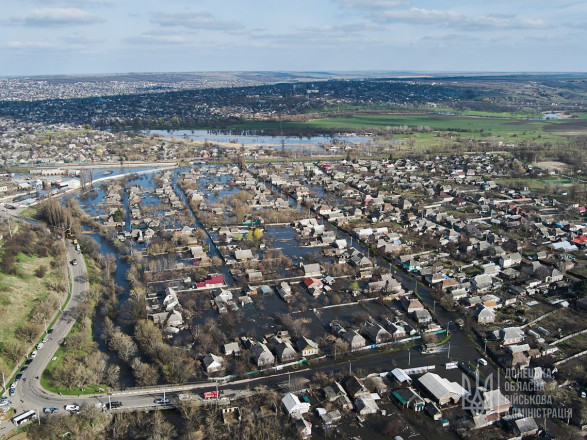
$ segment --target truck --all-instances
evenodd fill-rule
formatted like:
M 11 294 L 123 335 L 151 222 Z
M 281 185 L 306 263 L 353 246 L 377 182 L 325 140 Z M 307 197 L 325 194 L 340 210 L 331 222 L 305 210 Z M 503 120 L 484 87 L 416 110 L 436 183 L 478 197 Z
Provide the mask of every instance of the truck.
M 218 392 L 214 391 L 209 391 L 211 392 L 205 392 L 203 395 L 203 396 L 205 400 L 216 399 L 218 398 Z

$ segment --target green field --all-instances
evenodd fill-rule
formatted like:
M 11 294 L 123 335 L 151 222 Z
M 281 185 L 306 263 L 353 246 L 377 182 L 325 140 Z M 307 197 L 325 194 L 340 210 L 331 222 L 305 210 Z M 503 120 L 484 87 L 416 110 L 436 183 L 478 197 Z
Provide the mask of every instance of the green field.
M 527 140 L 545 141 L 564 141 L 568 135 L 587 134 L 587 123 L 581 114 L 579 119 L 547 120 L 535 120 L 498 117 L 464 116 L 453 116 L 430 114 L 359 114 L 351 118 L 334 118 L 312 119 L 307 122 L 288 122 L 270 121 L 255 121 L 228 127 L 235 130 L 270 130 L 277 131 L 281 128 L 296 129 L 302 131 L 307 129 L 331 131 L 336 130 L 346 131 L 353 130 L 385 130 L 389 128 L 405 126 L 411 128 L 428 127 L 434 133 L 416 133 L 417 138 L 426 137 L 424 144 L 439 143 L 434 137 L 452 132 L 457 136 L 482 140 L 497 140 L 508 142 Z
M 50 268 L 51 258 L 47 257 L 41 258 L 19 254 L 17 258 L 17 275 L 8 275 L 0 272 L 0 317 L 0 340 L 4 349 L 0 354 L 0 369 L 7 374 L 15 367 L 15 363 L 5 351 L 9 345 L 17 344 L 27 348 L 30 344 L 23 341 L 18 329 L 30 322 L 36 320 L 39 333 L 36 339 L 40 337 L 44 328 L 43 319 L 31 318 L 36 308 L 44 307 L 43 304 L 50 304 L 47 309 L 53 311 L 57 309 L 61 295 L 54 291 L 52 286 L 63 285 L 64 274 L 60 268 L 50 269 L 42 279 L 34 275 L 41 265 Z M 47 325 L 51 324 L 50 319 L 46 317 Z M 24 356 L 29 353 L 24 353 L 20 360 L 24 360 Z

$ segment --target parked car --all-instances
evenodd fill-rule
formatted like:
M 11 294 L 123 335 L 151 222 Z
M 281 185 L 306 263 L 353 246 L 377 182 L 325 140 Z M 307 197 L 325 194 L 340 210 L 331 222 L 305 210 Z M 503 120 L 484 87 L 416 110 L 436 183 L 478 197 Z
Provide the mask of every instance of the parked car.
M 34 359 L 36 357 L 37 353 L 36 349 L 35 351 L 32 352 L 30 356 L 30 359 Z
M 18 373 L 15 377 L 15 381 L 16 379 L 17 381 L 23 378 L 21 377 L 23 376 L 22 373 Z
M 64 408 L 67 412 L 68 411 L 76 412 L 80 410 L 80 408 L 78 405 L 74 404 L 68 404 L 70 405 L 65 405 Z
M 72 265 L 75 266 L 78 264 L 77 259 L 73 259 L 71 262 Z
M 581 392 L 581 397 L 585 399 L 586 397 L 587 399 L 587 393 L 584 391 Z
M 55 329 L 51 328 L 47 331 L 48 334 L 52 334 L 54 330 Z
M 43 412 L 46 413 L 56 413 L 60 410 L 58 408 L 54 407 L 45 407 L 44 409 L 43 407 Z
M 112 401 L 108 404 L 106 404 L 107 408 L 109 406 L 112 408 L 118 408 L 123 406 L 122 402 L 118 401 Z
M 7 397 L 1 397 L 0 400 L 0 406 L 5 406 L 10 405 L 11 402 L 9 398 Z
M 10 388 L 16 388 L 19 382 L 18 378 L 17 380 L 16 378 L 12 384 L 11 384 Z
M 487 361 L 483 358 L 480 358 L 478 361 L 478 363 L 484 366 L 488 365 Z
M 44 343 L 42 342 L 38 344 L 37 344 L 36 348 L 38 349 L 36 350 L 40 350 L 44 347 Z
M 15 388 L 12 388 L 12 386 L 9 390 L 9 396 L 12 397 L 15 395 Z
M 46 343 L 49 339 L 49 337 L 47 336 L 45 336 L 42 341 L 42 343 Z
M 166 398 L 158 398 L 154 400 L 154 403 L 163 405 L 167 405 L 170 404 L 170 399 Z

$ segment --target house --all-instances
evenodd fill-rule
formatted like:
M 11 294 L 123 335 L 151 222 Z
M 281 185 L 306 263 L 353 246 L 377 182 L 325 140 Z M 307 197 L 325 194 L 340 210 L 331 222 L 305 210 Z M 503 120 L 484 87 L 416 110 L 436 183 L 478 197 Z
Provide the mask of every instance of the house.
M 293 360 L 297 357 L 297 353 L 292 346 L 290 342 L 284 341 L 275 345 L 274 350 L 277 355 L 279 362 L 288 362 Z
M 284 408 L 288 415 L 293 417 L 298 418 L 303 414 L 307 413 L 310 408 L 310 402 L 301 402 L 297 395 L 290 392 L 283 397 L 281 401 Z
M 172 310 L 169 311 L 147 315 L 152 319 L 154 323 L 166 328 L 169 327 L 177 327 L 183 325 L 183 319 L 180 311 L 176 310 Z
M 425 401 L 413 388 L 409 387 L 407 388 L 401 388 L 396 390 L 392 392 L 392 396 L 398 401 L 401 406 L 410 408 L 417 412 L 422 411 L 425 406 Z
M 257 367 L 261 367 L 270 365 L 274 364 L 275 360 L 274 356 L 270 351 L 265 344 L 258 342 L 249 347 L 252 354 L 253 359 Z
M 209 375 L 215 373 L 224 369 L 224 359 L 221 357 L 211 353 L 203 358 L 202 362 L 207 374 Z
M 363 334 L 367 336 L 370 340 L 378 344 L 389 341 L 392 338 L 390 333 L 379 324 L 377 323 L 368 321 L 364 323 L 361 329 Z
M 342 339 L 349 344 L 351 351 L 363 348 L 367 344 L 364 338 L 354 330 L 350 330 L 342 334 Z
M 402 305 L 406 310 L 408 313 L 412 313 L 416 311 L 417 310 L 424 310 L 424 307 L 422 303 L 416 298 L 412 298 L 404 297 L 402 300 Z
M 419 324 L 427 324 L 431 322 L 432 322 L 432 317 L 429 311 L 425 309 L 421 309 L 423 310 L 415 310 L 413 313 L 415 319 L 418 323 Z
M 225 355 L 230 356 L 228 355 L 233 355 L 236 357 L 240 356 L 241 350 L 238 342 L 231 342 L 223 345 L 223 350 L 225 354 Z
M 507 345 L 518 344 L 524 340 L 525 336 L 523 330 L 519 327 L 507 327 L 493 333 L 497 333 L 497 337 L 502 341 L 503 345 Z
M 319 349 L 318 344 L 306 337 L 302 337 L 296 341 L 296 345 L 299 351 L 303 357 L 307 357 L 319 354 Z
M 522 257 L 520 253 L 516 252 L 514 253 L 507 254 L 505 255 L 500 257 L 499 262 L 500 267 L 503 269 L 520 264 L 522 260 Z
M 339 382 L 335 381 L 333 384 L 325 388 L 324 391 L 325 396 L 328 401 L 338 405 L 344 410 L 348 410 L 352 409 L 352 403 L 343 387 Z
M 291 287 L 288 282 L 284 281 L 275 286 L 278 294 L 285 302 L 289 302 L 291 301 L 293 297 L 292 295 L 292 291 Z
M 392 323 L 388 321 L 387 320 L 387 325 L 386 323 L 387 328 L 393 339 L 397 339 L 404 338 L 406 335 L 406 331 L 405 329 L 401 324 L 397 323 Z
M 306 439 L 311 437 L 312 431 L 312 423 L 308 421 L 301 417 L 300 418 L 296 420 L 295 426 L 297 431 L 301 438 Z
M 475 276 L 472 281 L 473 287 L 474 285 L 475 290 L 479 292 L 487 290 L 492 288 L 493 282 L 493 281 L 491 276 L 486 274 L 481 274 L 476 276 Z
M 254 269 L 246 269 L 245 273 L 249 282 L 262 281 L 263 279 L 263 275 L 261 271 Z
M 335 422 L 341 420 L 342 416 L 342 415 L 339 410 L 335 410 L 324 413 L 321 413 L 320 416 L 325 425 L 331 425 Z
M 525 417 L 523 418 L 514 420 L 515 431 L 519 434 L 521 438 L 537 435 L 538 431 L 538 426 L 536 422 L 533 418 L 529 417 Z
M 303 284 L 310 293 L 312 293 L 316 291 L 321 291 L 323 285 L 322 281 L 316 278 L 311 277 L 309 278 L 304 279 Z
M 412 381 L 408 374 L 402 369 L 398 368 L 395 368 L 395 369 L 391 371 L 391 375 L 392 375 L 394 380 L 398 382 L 400 384 L 406 384 L 411 385 Z
M 366 387 L 371 391 L 381 395 L 385 394 L 387 391 L 387 385 L 383 379 L 379 374 L 373 374 L 368 376 L 365 382 Z
M 315 264 L 303 264 L 304 276 L 307 277 L 313 278 L 314 277 L 320 277 L 321 275 L 321 268 L 319 264 L 317 263 L 313 263 Z
M 494 310 L 491 308 L 485 307 L 481 307 L 477 315 L 477 322 L 481 324 L 486 324 L 493 323 L 495 320 L 496 315 L 495 314 Z
M 215 274 L 211 274 L 209 275 L 208 275 L 204 282 L 196 283 L 196 289 L 206 289 L 219 288 L 224 286 L 224 279 L 222 275 Z
M 252 260 L 254 258 L 251 249 L 244 249 L 240 250 L 235 250 L 234 255 L 235 259 L 239 262 L 243 262 L 248 260 Z
M 478 388 L 478 393 L 482 396 L 482 400 L 473 404 L 469 405 L 471 409 L 474 413 L 487 414 L 504 414 L 508 413 L 512 405 L 506 396 L 504 396 L 499 388 L 492 390 L 487 390 L 483 388 Z M 468 396 L 468 400 L 472 398 L 472 396 Z
M 452 382 L 434 373 L 428 372 L 418 379 L 418 381 L 423 390 L 427 392 L 440 406 L 449 403 L 458 403 L 460 399 L 469 393 L 457 383 Z
M 510 352 L 506 358 L 506 367 L 511 369 L 518 370 L 524 370 L 529 367 L 530 363 L 530 358 L 525 352 L 521 351 L 514 352 Z
M 369 395 L 370 393 L 364 385 L 361 379 L 355 376 L 351 376 L 351 377 L 344 381 L 344 387 L 350 397 L 354 399 L 362 395 Z
M 373 398 L 370 394 L 366 395 L 361 395 L 355 400 L 355 404 L 357 411 L 360 415 L 364 415 L 377 414 L 380 410 L 377 404 Z

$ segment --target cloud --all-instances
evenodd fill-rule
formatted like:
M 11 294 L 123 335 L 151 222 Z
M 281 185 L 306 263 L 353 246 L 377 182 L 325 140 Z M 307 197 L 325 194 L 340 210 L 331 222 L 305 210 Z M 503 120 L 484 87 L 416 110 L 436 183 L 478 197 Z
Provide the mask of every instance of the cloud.
M 83 10 L 75 8 L 46 8 L 44 9 L 34 9 L 24 15 L 12 17 L 5 21 L 10 24 L 37 27 L 68 26 L 72 25 L 93 24 L 105 21 L 101 17 Z
M 335 3 L 339 4 L 342 7 L 350 8 L 373 9 L 391 9 L 401 7 L 408 7 L 412 5 L 412 0 L 335 0 Z
M 500 15 L 468 16 L 462 13 L 455 11 L 433 10 L 416 8 L 412 8 L 408 10 L 388 11 L 383 11 L 371 17 L 374 21 L 382 23 L 401 23 L 421 25 L 434 24 L 441 26 L 460 28 L 480 29 L 485 28 L 500 28 L 505 29 L 512 28 L 516 29 L 543 28 L 547 27 L 546 23 L 539 19 L 518 18 L 510 15 Z
M 292 47 L 336 47 L 342 45 L 370 44 L 377 41 L 367 38 L 363 35 L 365 31 L 375 27 L 371 24 L 366 24 L 361 22 L 335 26 L 330 25 L 314 26 L 296 29 L 283 33 L 271 33 L 265 32 L 251 33 L 250 45 L 257 47 L 271 47 L 275 48 Z
M 237 22 L 220 20 L 207 12 L 194 12 L 186 10 L 174 13 L 163 13 L 152 16 L 151 22 L 160 26 L 167 27 L 181 27 L 193 30 L 219 30 L 228 31 L 236 29 L 242 29 L 243 25 Z
M 52 5 L 57 4 L 61 6 L 87 7 L 89 8 L 96 7 L 101 7 L 112 6 L 113 2 L 109 0 L 32 0 L 32 2 L 47 5 L 51 4 Z
M 0 44 L 0 47 L 8 49 L 17 50 L 34 50 L 54 48 L 55 45 L 45 42 L 30 42 L 14 41 L 10 41 L 5 43 Z
M 146 32 L 139 35 L 126 38 L 124 41 L 133 45 L 151 47 L 184 47 L 193 46 L 193 41 L 187 38 L 186 35 L 181 35 L 173 33 L 161 32 L 154 31 L 156 32 Z

